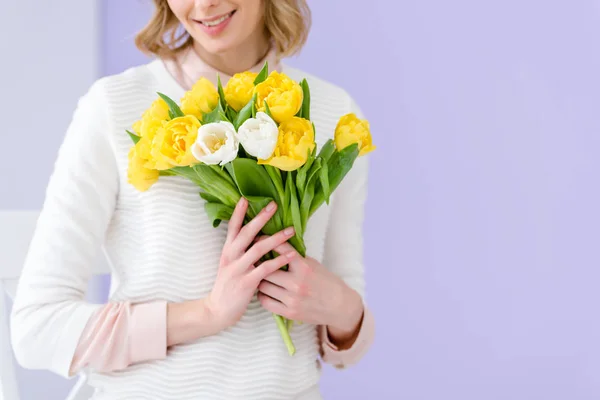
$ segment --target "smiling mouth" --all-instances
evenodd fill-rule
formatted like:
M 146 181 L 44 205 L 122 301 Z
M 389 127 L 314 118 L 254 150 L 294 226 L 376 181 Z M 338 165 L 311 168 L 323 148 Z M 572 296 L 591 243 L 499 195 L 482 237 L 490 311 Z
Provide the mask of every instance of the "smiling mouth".
M 207 27 L 213 27 L 217 26 L 226 21 L 230 18 L 235 14 L 236 10 L 233 10 L 233 11 L 229 13 L 219 17 L 201 20 L 195 20 L 198 22 Z

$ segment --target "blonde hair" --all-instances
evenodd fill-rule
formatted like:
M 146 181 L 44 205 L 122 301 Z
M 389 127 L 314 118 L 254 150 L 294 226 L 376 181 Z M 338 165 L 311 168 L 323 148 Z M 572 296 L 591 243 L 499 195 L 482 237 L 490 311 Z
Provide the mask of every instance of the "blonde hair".
M 306 0 L 265 0 L 265 12 L 264 17 L 266 30 L 269 38 L 273 43 L 277 56 L 281 58 L 293 55 L 299 52 L 306 42 L 311 25 L 311 12 Z M 180 25 L 179 21 L 170 8 L 167 0 L 154 0 L 155 10 L 150 22 L 136 35 L 135 42 L 137 48 L 146 54 L 152 54 L 162 58 L 169 58 L 179 51 L 188 47 L 193 43 L 193 39 Z

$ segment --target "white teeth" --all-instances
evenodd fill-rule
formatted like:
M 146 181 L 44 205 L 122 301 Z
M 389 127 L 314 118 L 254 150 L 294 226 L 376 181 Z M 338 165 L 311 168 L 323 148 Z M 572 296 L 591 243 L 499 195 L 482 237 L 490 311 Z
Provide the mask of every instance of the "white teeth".
M 230 13 L 218 19 L 213 21 L 207 22 L 202 21 L 201 23 L 206 26 L 209 27 L 217 26 L 218 25 L 223 22 L 231 16 L 232 14 Z

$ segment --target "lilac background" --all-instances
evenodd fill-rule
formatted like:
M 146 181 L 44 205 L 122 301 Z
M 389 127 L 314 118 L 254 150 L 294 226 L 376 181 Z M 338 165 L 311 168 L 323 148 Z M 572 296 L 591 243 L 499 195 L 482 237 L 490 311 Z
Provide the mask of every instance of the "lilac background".
M 327 367 L 323 379 L 323 392 L 328 399 L 454 399 L 467 400 L 600 399 L 600 326 L 598 309 L 600 194 L 598 182 L 600 139 L 600 58 L 598 54 L 598 3 L 582 1 L 391 1 L 328 0 L 311 2 L 315 22 L 308 45 L 299 57 L 288 62 L 340 85 L 354 95 L 370 119 L 379 150 L 373 156 L 366 236 L 368 299 L 378 321 L 376 345 L 360 365 L 340 373 Z M 105 18 L 104 73 L 112 73 L 145 60 L 134 50 L 128 36 L 145 23 L 149 13 L 142 2 L 106 1 Z
M 313 0 L 314 25 L 309 42 L 302 55 L 288 62 L 344 87 L 356 98 L 370 120 L 378 150 L 372 156 L 371 184 L 366 227 L 367 299 L 377 319 L 377 341 L 362 363 L 343 372 L 326 367 L 322 385 L 326 399 L 495 400 L 579 400 L 600 398 L 600 336 L 599 295 L 600 237 L 599 187 L 600 111 L 599 1 L 513 0 L 498 1 L 440 0 L 401 1 Z M 133 46 L 133 36 L 148 20 L 150 0 L 106 0 L 101 2 L 102 34 L 101 75 L 111 74 L 147 61 Z

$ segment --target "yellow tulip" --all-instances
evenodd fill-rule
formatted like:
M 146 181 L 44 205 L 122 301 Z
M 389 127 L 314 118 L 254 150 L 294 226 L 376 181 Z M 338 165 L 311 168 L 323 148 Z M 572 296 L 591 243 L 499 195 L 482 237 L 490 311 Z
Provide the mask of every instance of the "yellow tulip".
M 185 93 L 181 100 L 181 110 L 186 115 L 193 115 L 202 121 L 202 114 L 211 112 L 217 105 L 219 101 L 219 97 L 218 92 L 214 85 L 206 78 L 202 77 L 196 82 L 190 90 Z
M 285 171 L 292 171 L 297 169 L 306 163 L 309 153 L 312 152 L 315 146 L 315 137 L 313 128 L 311 122 L 305 119 L 297 117 L 293 117 L 280 124 L 277 144 L 271 157 L 266 160 L 258 160 L 258 164 L 265 164 L 270 165 Z
M 169 109 L 167 103 L 161 98 L 154 100 L 150 107 L 143 112 L 141 119 L 135 122 L 132 127 L 135 134 L 142 137 L 148 137 L 151 141 L 160 126 L 169 119 Z
M 301 108 L 303 100 L 303 92 L 300 85 L 285 74 L 274 71 L 269 74 L 266 80 L 256 86 L 254 90 L 257 95 L 257 111 L 266 111 L 265 102 L 267 103 L 274 119 L 277 123 L 281 123 L 295 116 Z
M 145 167 L 147 160 L 141 156 L 139 151 L 141 146 L 139 141 L 136 145 L 131 147 L 128 156 L 128 160 L 129 160 L 127 173 L 128 183 L 132 184 L 136 189 L 143 192 L 149 189 L 159 178 L 159 171 Z
M 337 150 L 339 151 L 352 144 L 358 143 L 359 155 L 360 157 L 376 149 L 376 147 L 372 143 L 372 137 L 370 131 L 370 126 L 368 120 L 360 119 L 353 113 L 349 113 L 340 118 L 336 127 L 334 136 L 334 140 Z
M 152 153 L 152 147 L 156 136 L 151 138 L 149 136 L 145 136 L 140 139 L 136 145 L 136 152 L 139 158 L 145 160 L 144 167 L 151 169 L 156 169 L 156 162 L 153 158 Z
M 245 72 L 236 74 L 231 77 L 223 89 L 226 101 L 234 110 L 239 112 L 252 98 L 254 90 L 254 81 L 258 73 L 247 71 Z
M 197 118 L 191 115 L 187 115 L 182 117 L 178 117 L 165 123 L 162 127 L 158 129 L 156 136 L 152 145 L 151 152 L 152 159 L 156 162 L 155 168 L 159 170 L 163 170 L 178 166 L 188 166 L 200 163 L 193 155 L 191 151 L 193 145 L 196 140 L 199 129 L 201 125 Z

